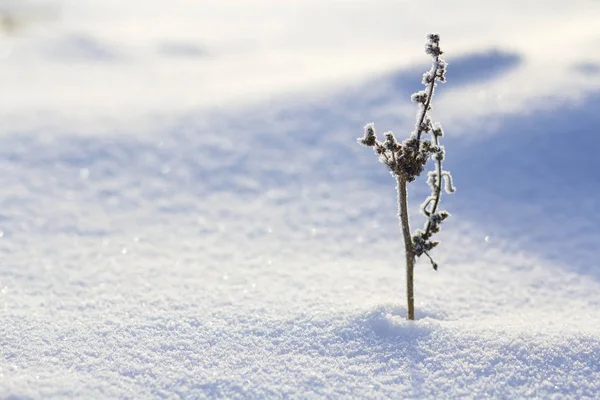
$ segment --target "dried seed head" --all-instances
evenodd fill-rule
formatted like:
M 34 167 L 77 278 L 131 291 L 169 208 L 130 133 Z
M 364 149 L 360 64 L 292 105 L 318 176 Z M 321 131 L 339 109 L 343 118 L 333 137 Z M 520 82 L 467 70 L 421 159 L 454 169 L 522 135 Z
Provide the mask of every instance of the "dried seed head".
M 432 132 L 435 136 L 440 137 L 444 136 L 443 135 L 443 130 L 441 124 L 437 123 L 434 123 L 432 126 Z
M 428 95 L 427 94 L 425 91 L 418 91 L 420 92 L 413 93 L 411 96 L 411 101 L 424 104 L 427 102 Z
M 368 124 L 364 126 L 364 136 L 360 138 L 358 138 L 358 142 L 363 145 L 370 147 L 374 146 L 376 143 L 376 136 L 373 122 Z
M 432 157 L 433 159 L 437 161 L 441 161 L 444 159 L 445 155 L 445 150 L 443 146 L 435 146 L 438 148 L 436 148 Z
M 438 43 L 439 44 L 440 37 L 439 34 L 431 33 L 426 35 L 428 42 L 434 43 Z
M 391 131 L 387 131 L 384 135 L 386 139 L 383 145 L 384 148 L 391 151 L 397 151 L 399 148 L 399 144 Z
M 437 64 L 436 73 L 436 78 L 441 82 L 445 82 L 446 80 L 445 75 L 447 68 L 447 64 L 444 60 L 440 59 Z

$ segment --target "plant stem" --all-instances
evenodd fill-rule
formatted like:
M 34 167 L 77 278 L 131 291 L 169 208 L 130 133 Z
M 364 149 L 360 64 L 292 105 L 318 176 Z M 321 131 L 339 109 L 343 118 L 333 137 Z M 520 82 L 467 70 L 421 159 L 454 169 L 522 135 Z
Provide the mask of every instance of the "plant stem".
M 436 214 L 438 206 L 440 201 L 441 195 L 442 179 L 443 181 L 442 170 L 442 161 L 439 159 L 437 159 L 436 162 L 437 184 L 434 190 L 434 202 L 430 212 L 429 218 L 426 225 L 425 231 L 425 235 L 429 234 L 431 227 L 431 218 Z M 434 135 L 434 142 L 436 146 L 439 146 L 439 140 L 438 136 Z
M 421 127 L 426 115 L 429 110 L 433 95 L 435 86 L 436 72 L 439 60 L 439 56 L 435 56 L 430 73 L 433 78 L 428 87 L 428 93 L 426 103 L 424 104 L 422 112 L 419 118 L 416 126 L 417 128 L 417 140 L 420 140 L 422 132 Z
M 413 283 L 414 267 L 415 258 L 413 250 L 409 222 L 407 198 L 407 182 L 405 177 L 401 174 L 396 176 L 398 193 L 399 216 L 405 245 L 406 265 L 407 302 L 408 316 L 408 320 L 414 320 L 414 287 Z

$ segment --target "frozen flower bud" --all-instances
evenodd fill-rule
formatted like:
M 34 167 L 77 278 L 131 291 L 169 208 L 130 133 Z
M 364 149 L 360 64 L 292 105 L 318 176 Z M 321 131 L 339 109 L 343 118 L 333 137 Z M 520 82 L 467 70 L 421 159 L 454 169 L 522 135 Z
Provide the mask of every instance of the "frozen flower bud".
M 440 39 L 440 38 L 439 34 L 431 33 L 426 35 L 428 42 L 435 43 L 439 43 Z
M 441 161 L 444 159 L 445 155 L 445 150 L 443 146 L 436 146 L 436 148 L 432 157 L 434 160 Z
M 424 104 L 427 102 L 428 95 L 427 94 L 425 91 L 418 91 L 420 92 L 413 93 L 411 96 L 411 101 Z
M 412 237 L 413 251 L 417 257 L 421 256 L 425 250 L 425 244 L 426 240 L 423 237 L 423 232 L 419 230 L 417 230 L 415 235 Z
M 437 34 L 428 34 L 427 37 L 427 41 L 425 46 L 426 50 L 426 53 L 432 55 L 432 57 L 438 57 L 443 54 L 439 46 L 440 36 Z
M 399 146 L 399 144 L 391 131 L 387 131 L 384 135 L 386 139 L 383 145 L 385 149 L 392 151 L 397 151 Z
M 423 85 L 427 85 L 431 84 L 434 80 L 434 77 L 430 71 L 428 71 L 423 74 L 422 83 Z
M 436 70 L 436 78 L 441 82 L 445 82 L 446 80 L 445 75 L 447 67 L 447 63 L 443 60 L 439 59 Z
M 434 191 L 437 186 L 438 180 L 438 175 L 436 171 L 430 171 L 429 173 L 428 171 L 428 176 L 427 183 L 433 191 Z
M 426 115 L 423 119 L 423 120 L 420 124 L 418 129 L 422 132 L 426 133 L 430 131 L 432 126 L 432 123 L 430 118 Z
M 439 43 L 427 43 L 425 47 L 425 50 L 426 54 L 429 54 L 434 57 L 438 57 L 443 54 L 443 53 L 439 47 Z
M 444 211 L 441 211 L 437 213 L 432 215 L 431 215 L 430 219 L 432 223 L 432 224 L 436 225 L 436 226 L 447 218 L 448 218 L 450 214 L 448 212 Z
M 431 250 L 435 247 L 441 242 L 437 241 L 427 241 L 424 246 L 426 251 L 430 251 Z
M 422 140 L 420 144 L 420 149 L 421 153 L 425 154 L 433 152 L 433 149 L 437 147 L 431 143 L 433 142 L 426 140 Z
M 363 145 L 371 147 L 375 145 L 376 143 L 376 137 L 373 123 L 368 123 L 364 128 L 364 135 L 362 138 L 358 138 L 358 142 Z
M 437 123 L 434 123 L 432 127 L 432 132 L 435 136 L 440 137 L 444 136 L 443 135 L 443 130 L 441 124 Z

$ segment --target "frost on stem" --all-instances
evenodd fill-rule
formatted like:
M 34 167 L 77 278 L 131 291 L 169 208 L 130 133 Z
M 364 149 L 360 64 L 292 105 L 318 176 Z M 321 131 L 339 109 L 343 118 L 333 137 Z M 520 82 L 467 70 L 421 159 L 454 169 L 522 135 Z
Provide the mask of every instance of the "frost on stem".
M 443 53 L 440 47 L 440 38 L 438 34 L 428 34 L 424 50 L 432 57 L 432 64 L 431 69 L 423 74 L 422 83 L 426 88 L 411 95 L 411 100 L 420 106 L 416 116 L 415 130 L 401 143 L 397 141 L 392 132 L 384 133 L 385 140 L 381 142 L 377 139 L 373 123 L 367 124 L 364 129 L 364 136 L 358 139 L 359 143 L 369 147 L 373 147 L 381 162 L 386 165 L 394 177 L 401 177 L 407 182 L 413 182 L 424 170 L 425 166 L 429 159 L 433 160 L 435 164 L 434 170 L 428 173 L 428 183 L 431 189 L 431 194 L 421 206 L 421 213 L 427 218 L 424 230 L 417 230 L 411 239 L 414 255 L 418 257 L 425 254 L 431 261 L 436 270 L 438 265 L 430 257 L 429 253 L 439 242 L 431 240 L 431 236 L 440 231 L 440 225 L 450 214 L 445 211 L 438 211 L 441 195 L 442 180 L 447 194 L 455 191 L 450 173 L 442 169 L 442 163 L 445 157 L 445 149 L 440 144 L 440 140 L 443 135 L 443 129 L 439 123 L 434 123 L 430 116 L 435 89 L 437 82 L 446 82 L 447 63 L 440 57 Z M 424 139 L 427 134 L 431 135 L 429 139 Z
M 407 139 L 399 142 L 392 132 L 386 132 L 384 142 L 377 139 L 373 123 L 367 124 L 364 129 L 364 136 L 358 139 L 359 144 L 373 148 L 381 163 L 385 164 L 397 181 L 400 223 L 404 239 L 406 256 L 408 312 L 409 319 L 414 319 L 413 278 L 414 257 L 427 256 L 436 271 L 439 265 L 431 258 L 429 252 L 437 246 L 440 242 L 432 240 L 432 235 L 440 231 L 440 224 L 450 216 L 448 212 L 438 210 L 441 197 L 443 180 L 446 193 L 451 193 L 455 191 L 450 173 L 442 169 L 442 163 L 446 156 L 444 147 L 439 143 L 444 134 L 441 125 L 433 122 L 430 116 L 434 94 L 437 83 L 446 81 L 447 63 L 441 58 L 440 37 L 436 34 L 428 34 L 425 47 L 426 53 L 432 56 L 432 68 L 423 74 L 422 82 L 424 89 L 413 94 L 410 99 L 418 105 L 415 127 Z M 428 173 L 428 183 L 431 189 L 431 194 L 421 206 L 421 212 L 426 218 L 424 230 L 417 230 L 414 234 L 410 234 L 406 186 L 422 174 L 429 159 L 434 161 L 434 170 Z
M 411 95 L 411 101 L 424 104 L 427 102 L 428 95 L 427 94 L 425 91 L 420 91 Z
M 431 55 L 433 60 L 431 69 L 423 75 L 422 83 L 426 87 L 425 91 L 418 92 L 413 95 L 412 100 L 420 103 L 420 113 L 417 117 L 416 137 L 420 138 L 423 133 L 431 133 L 432 137 L 430 144 L 431 156 L 435 163 L 435 169 L 428 173 L 428 184 L 431 189 L 431 194 L 421 206 L 421 213 L 427 217 L 424 230 L 417 230 L 412 238 L 414 253 L 418 257 L 424 254 L 429 258 L 434 269 L 437 270 L 438 265 L 428 253 L 440 242 L 430 240 L 432 235 L 440 231 L 440 224 L 451 215 L 445 211 L 438 211 L 441 195 L 441 184 L 444 179 L 446 193 L 451 193 L 455 191 L 450 173 L 442 170 L 442 163 L 445 157 L 445 149 L 440 144 L 440 139 L 443 135 L 443 129 L 439 123 L 433 123 L 427 114 L 431 111 L 431 101 L 435 92 L 436 81 L 445 82 L 446 78 L 447 63 L 440 57 L 443 53 L 439 44 L 440 39 L 438 34 L 429 34 L 425 45 L 426 53 Z
M 451 194 L 455 192 L 457 190 L 456 189 L 453 185 L 452 177 L 450 173 L 451 172 L 445 171 L 442 172 L 442 177 L 444 178 L 444 182 L 445 184 L 444 188 L 447 194 Z

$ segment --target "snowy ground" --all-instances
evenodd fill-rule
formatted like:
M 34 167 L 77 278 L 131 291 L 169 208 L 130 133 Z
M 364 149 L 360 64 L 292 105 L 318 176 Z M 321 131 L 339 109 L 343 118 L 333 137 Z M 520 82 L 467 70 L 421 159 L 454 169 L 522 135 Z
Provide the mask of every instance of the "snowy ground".
M 3 22 L 0 55 L 0 399 L 59 398 L 594 398 L 600 391 L 600 272 L 595 247 L 600 240 L 599 168 L 600 80 L 600 2 L 508 1 L 494 7 L 484 2 L 376 2 L 183 1 L 4 1 L 0 11 L 18 23 Z M 425 32 L 439 31 L 449 64 L 448 83 L 439 89 L 433 116 L 446 127 L 447 168 L 453 172 L 458 192 L 442 201 L 453 216 L 443 228 L 438 273 L 422 260 L 416 278 L 417 322 L 405 322 L 403 255 L 392 179 L 370 151 L 355 144 L 364 124 L 373 120 L 380 131 L 410 132 L 416 107 L 408 101 L 429 61 L 422 50 Z M 414 227 L 423 223 L 416 210 L 428 188 L 422 180 L 410 186 Z

